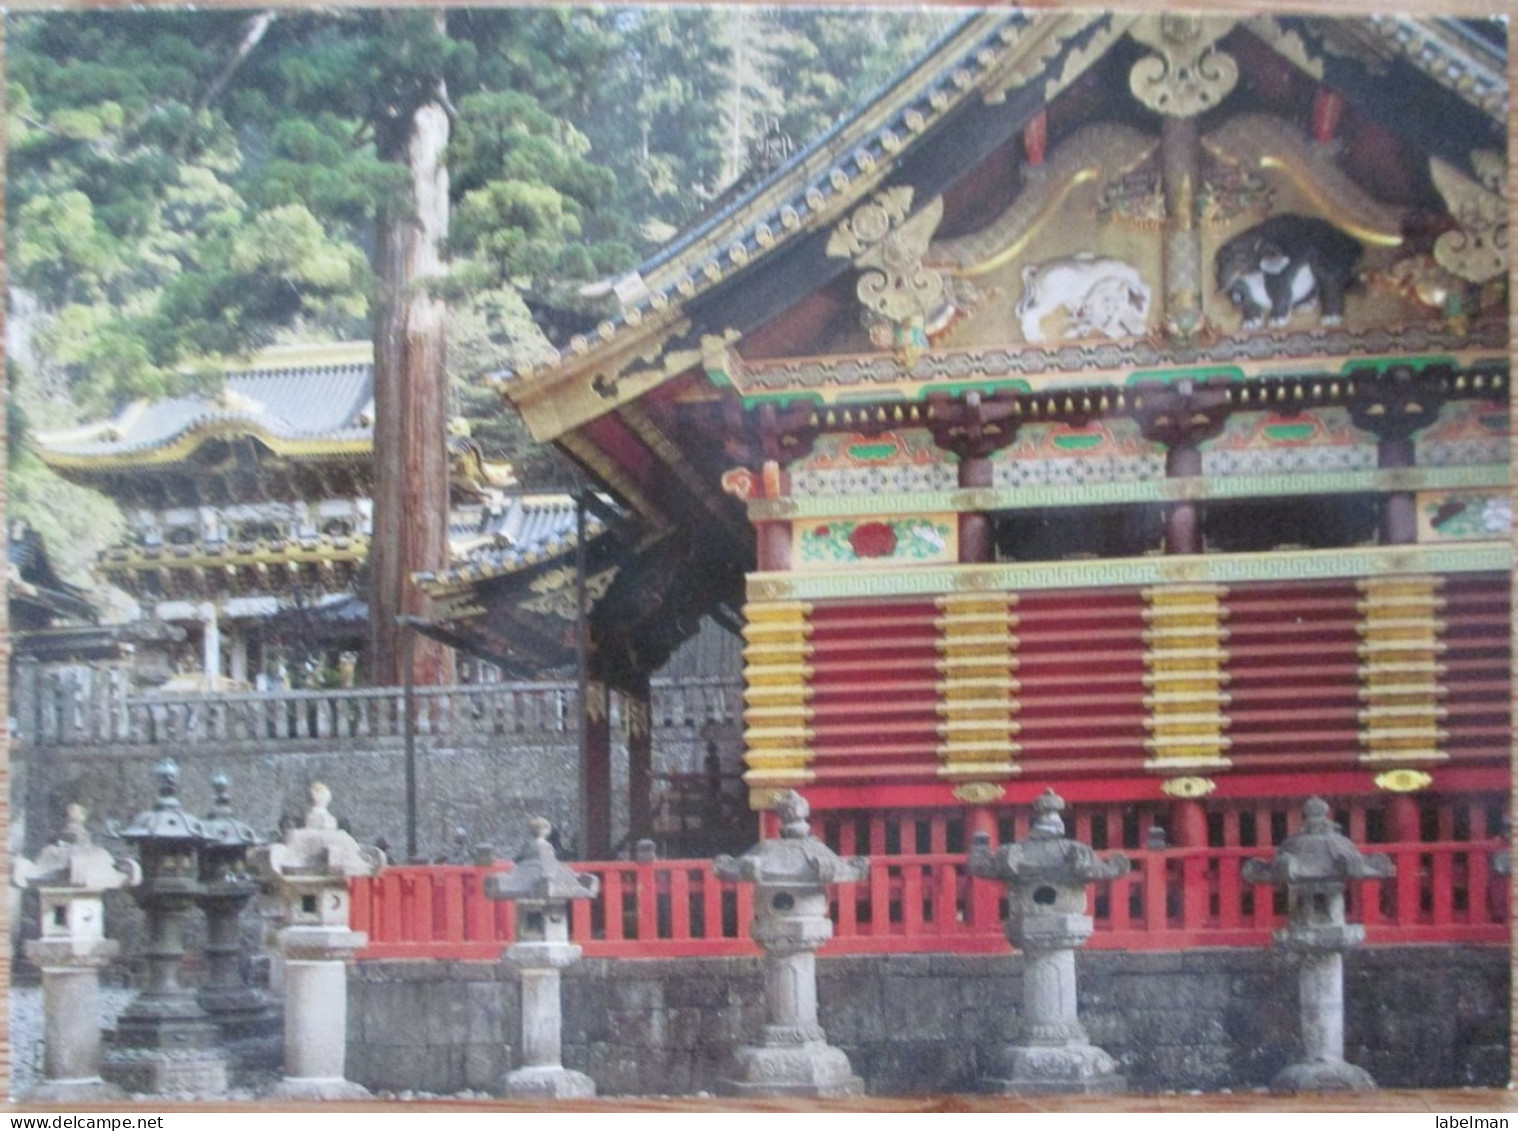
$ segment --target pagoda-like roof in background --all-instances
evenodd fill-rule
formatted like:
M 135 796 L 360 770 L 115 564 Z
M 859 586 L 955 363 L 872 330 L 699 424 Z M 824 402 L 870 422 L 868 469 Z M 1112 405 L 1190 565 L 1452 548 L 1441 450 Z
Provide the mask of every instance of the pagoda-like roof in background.
M 39 434 L 35 440 L 39 457 L 56 470 L 113 470 L 119 472 L 183 462 L 209 440 L 226 436 L 253 437 L 277 455 L 300 459 L 369 454 L 372 449 L 374 410 L 372 348 L 367 342 L 276 348 L 255 356 L 245 369 L 229 371 L 218 392 L 132 402 L 110 419 L 68 430 Z
M 83 590 L 61 579 L 52 565 L 41 535 L 25 521 L 15 520 L 8 524 L 7 557 L 7 597 L 12 613 L 13 626 L 19 628 L 40 628 L 57 620 L 94 623 L 99 615 Z
M 483 505 L 454 508 L 449 525 L 450 565 L 447 570 L 416 574 L 416 579 L 428 592 L 446 592 L 453 584 L 490 579 L 525 570 L 573 551 L 578 541 L 577 503 L 570 494 L 499 494 Z M 586 517 L 587 545 L 608 530 L 599 514 L 588 510 Z
M 728 347 L 818 283 L 814 274 L 754 270 L 808 244 L 820 244 L 847 211 L 885 187 L 910 180 L 922 202 L 991 149 L 966 152 L 947 140 L 942 124 L 991 111 L 1022 119 L 1069 88 L 1142 20 L 1163 19 L 1159 14 L 999 11 L 972 15 L 944 36 L 926 56 L 768 176 L 610 285 L 621 310 L 584 334 L 574 335 L 549 364 L 497 375 L 503 393 L 518 406 L 538 439 L 555 440 L 698 365 L 723 369 Z M 1397 16 L 1257 17 L 1236 20 L 1294 67 L 1349 96 L 1373 90 L 1386 114 L 1383 124 L 1419 148 L 1470 175 L 1475 148 L 1505 148 L 1508 104 L 1505 49 L 1486 22 Z M 739 295 L 739 275 L 749 326 L 736 326 L 729 300 Z

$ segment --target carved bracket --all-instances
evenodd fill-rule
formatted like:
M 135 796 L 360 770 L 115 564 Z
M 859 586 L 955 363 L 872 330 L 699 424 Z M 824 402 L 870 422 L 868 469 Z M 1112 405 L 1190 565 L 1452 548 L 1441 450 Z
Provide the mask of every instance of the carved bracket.
M 1239 77 L 1237 62 L 1214 45 L 1235 26 L 1235 20 L 1191 15 L 1165 14 L 1139 19 L 1128 31 L 1136 41 L 1160 53 L 1140 60 L 1130 72 L 1130 88 L 1137 99 L 1152 110 L 1170 117 L 1190 118 L 1219 104 L 1234 89 Z
M 1012 443 L 1018 431 L 1017 405 L 1010 399 L 983 400 L 977 393 L 969 392 L 961 402 L 943 394 L 930 394 L 928 399 L 934 410 L 928 425 L 936 445 L 965 459 L 984 458 Z
M 884 191 L 858 207 L 833 231 L 826 248 L 829 257 L 851 259 L 862 272 L 856 294 L 866 309 L 898 325 L 921 324 L 941 309 L 945 301 L 945 286 L 940 274 L 923 266 L 922 260 L 944 211 L 942 197 L 935 198 L 916 213 L 908 217 L 914 191 L 909 185 Z
M 1350 375 L 1356 382 L 1348 407 L 1352 422 L 1357 428 L 1375 435 L 1381 441 L 1407 440 L 1437 419 L 1442 406 L 1448 398 L 1442 387 L 1446 383 L 1438 380 L 1440 366 L 1423 370 L 1423 379 L 1409 366 L 1393 366 L 1382 377 L 1369 370 L 1354 371 Z
M 1506 173 L 1501 156 L 1485 151 L 1473 155 L 1472 161 L 1483 184 L 1478 184 L 1463 175 L 1453 166 L 1438 158 L 1430 158 L 1430 170 L 1433 181 L 1446 202 L 1458 228 L 1440 236 L 1435 243 L 1432 254 L 1438 264 L 1460 278 L 1479 285 L 1507 273 L 1508 210 L 1506 199 Z
M 1180 382 L 1174 385 L 1145 388 L 1134 399 L 1134 415 L 1146 439 L 1164 444 L 1169 448 L 1192 447 L 1220 432 L 1232 408 L 1226 388 Z

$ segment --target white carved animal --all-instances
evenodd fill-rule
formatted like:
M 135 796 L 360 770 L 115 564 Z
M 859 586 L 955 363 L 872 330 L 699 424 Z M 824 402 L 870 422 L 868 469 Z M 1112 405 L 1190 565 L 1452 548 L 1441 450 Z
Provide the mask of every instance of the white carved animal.
M 1100 334 L 1113 338 L 1142 335 L 1146 330 L 1151 298 L 1150 288 L 1136 268 L 1120 260 L 1081 254 L 1027 267 L 1023 271 L 1024 292 L 1016 311 L 1020 319 L 1024 338 L 1031 343 L 1047 340 L 1041 324 L 1046 316 L 1062 308 L 1070 315 L 1064 337 L 1074 338 Z

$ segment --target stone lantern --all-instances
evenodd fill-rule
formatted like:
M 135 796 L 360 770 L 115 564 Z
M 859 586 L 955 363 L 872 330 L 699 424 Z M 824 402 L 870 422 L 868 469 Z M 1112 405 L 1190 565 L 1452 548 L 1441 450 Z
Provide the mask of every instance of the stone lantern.
M 1276 932 L 1276 944 L 1300 956 L 1299 1001 L 1304 1060 L 1281 1071 L 1270 1084 L 1276 1092 L 1372 1090 L 1377 1086 L 1368 1072 L 1343 1060 L 1343 951 L 1363 941 L 1365 927 L 1345 922 L 1345 889 L 1347 882 L 1391 877 L 1395 872 L 1391 860 L 1383 854 L 1364 856 L 1330 819 L 1328 804 L 1315 796 L 1304 804 L 1302 826 L 1279 846 L 1273 861 L 1246 860 L 1242 875 L 1247 882 L 1287 887 L 1289 927 Z
M 1095 925 L 1087 912 L 1087 885 L 1127 875 L 1132 865 L 1120 853 L 1101 860 L 1090 847 L 1064 836 L 1063 801 L 1051 788 L 1035 801 L 1035 821 L 1026 840 L 993 851 L 985 833 L 976 834 L 969 860 L 970 874 L 1007 883 L 1010 911 L 1004 930 L 1009 941 L 1024 953 L 1023 1014 L 1017 1041 L 998 1051 L 982 1083 L 988 1091 L 1007 1093 L 1107 1093 L 1121 1091 L 1125 1083 L 1109 1053 L 1092 1044 L 1078 1018 L 1075 952 L 1089 937 Z
M 285 1002 L 285 1075 L 272 1094 L 282 1098 L 325 1100 L 366 1097 L 368 1090 L 345 1079 L 347 1008 L 347 963 L 367 942 L 367 934 L 349 929 L 349 879 L 379 874 L 386 861 L 380 849 L 362 845 L 340 828 L 328 808 L 332 793 L 319 782 L 309 788 L 310 805 L 302 827 L 289 829 L 283 843 L 270 844 L 256 854 L 257 871 L 268 879 L 282 902 L 284 926 L 276 936 L 284 968 Z
M 41 905 L 41 938 L 26 942 L 25 953 L 41 969 L 44 1000 L 44 1083 L 30 1090 L 23 1098 L 33 1102 L 105 1101 L 125 1097 L 121 1089 L 104 1081 L 100 1075 L 101 1047 L 99 1008 L 99 971 L 117 956 L 120 944 L 104 937 L 103 893 L 140 882 L 141 873 L 135 860 L 115 860 L 104 848 L 94 845 L 85 825 L 87 809 L 71 803 L 60 840 L 42 850 L 35 863 L 18 857 L 11 874 L 15 886 L 38 891 Z
M 740 1047 L 735 1057 L 735 1072 L 724 1086 L 735 1095 L 849 1096 L 863 1094 L 863 1081 L 854 1074 L 845 1052 L 829 1045 L 818 1021 L 815 957 L 818 949 L 834 934 L 828 914 L 827 884 L 860 882 L 868 876 L 868 858 L 841 858 L 810 833 L 808 802 L 795 791 L 786 791 L 774 806 L 781 821 L 781 837 L 761 841 L 738 858 L 719 856 L 714 861 L 714 872 L 723 880 L 753 883 L 756 887 L 751 935 L 764 951 L 767 1020 L 760 1045 Z
M 242 910 L 258 892 L 257 880 L 248 872 L 249 853 L 264 843 L 250 826 L 235 817 L 230 803 L 228 778 L 220 773 L 212 777 L 214 804 L 202 823 L 206 839 L 200 855 L 201 907 L 205 915 L 207 972 L 197 997 L 200 1004 L 229 1038 L 262 1036 L 273 1018 L 266 995 L 244 981 L 241 969 L 243 955 L 239 927 Z
M 200 820 L 184 812 L 177 795 L 179 776 L 177 764 L 167 757 L 156 768 L 159 796 L 153 808 L 138 814 L 127 829 L 110 831 L 136 846 L 143 879 L 132 893 L 146 915 L 149 983 L 118 1017 L 115 1041 L 104 1062 L 105 1076 L 133 1092 L 151 1093 L 172 1092 L 219 1093 L 226 1089 L 226 1061 L 218 1047 L 219 1032 L 180 977 L 184 953 L 183 928 L 202 893 L 198 858 L 206 839 Z
M 510 872 L 493 874 L 484 880 L 487 897 L 516 903 L 516 942 L 503 953 L 503 960 L 521 975 L 522 1066 L 507 1075 L 504 1094 L 513 1097 L 581 1098 L 595 1095 L 595 1083 L 588 1075 L 562 1067 L 561 971 L 579 960 L 582 949 L 569 941 L 570 901 L 594 898 L 599 892 L 599 877 L 577 873 L 558 860 L 548 838 L 552 825 L 540 816 L 529 821 L 532 842 Z

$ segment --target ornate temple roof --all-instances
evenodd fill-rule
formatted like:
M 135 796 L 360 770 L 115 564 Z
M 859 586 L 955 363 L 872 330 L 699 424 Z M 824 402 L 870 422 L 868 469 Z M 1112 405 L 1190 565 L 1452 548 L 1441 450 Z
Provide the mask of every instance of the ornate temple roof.
M 219 389 L 153 401 L 137 400 L 107 420 L 36 436 L 35 446 L 42 461 L 64 478 L 107 493 L 125 507 L 154 509 L 208 505 L 232 506 L 258 499 L 287 500 L 367 496 L 371 490 L 374 411 L 372 344 L 360 342 L 277 347 L 255 355 L 244 369 L 227 371 Z M 455 504 L 481 503 L 516 483 L 510 464 L 489 461 L 478 443 L 465 434 L 449 435 L 450 488 Z
M 486 504 L 454 508 L 450 524 L 451 565 L 448 570 L 418 574 L 416 579 L 429 591 L 445 591 L 453 584 L 502 576 L 540 564 L 573 550 L 577 542 L 577 505 L 569 494 L 499 494 Z M 597 513 L 587 512 L 586 529 L 588 544 L 607 530 L 606 524 Z
M 112 418 L 70 430 L 40 434 L 37 438 L 38 455 L 54 469 L 112 469 L 117 471 L 180 462 L 214 437 L 252 436 L 276 454 L 296 458 L 319 458 L 336 455 L 366 454 L 372 449 L 373 383 L 369 345 L 356 344 L 317 350 L 305 347 L 269 351 L 256 357 L 247 369 L 228 372 L 219 392 L 133 402 Z
M 1003 10 L 973 14 L 837 125 L 601 291 L 608 314 L 544 364 L 497 377 L 537 440 L 554 442 L 624 508 L 623 544 L 658 548 L 636 571 L 627 555 L 607 597 L 622 599 L 638 629 L 622 633 L 629 672 L 672 641 L 645 646 L 658 616 L 693 624 L 739 607 L 741 573 L 764 554 L 782 560 L 799 545 L 789 473 L 819 439 L 917 429 L 945 453 L 1011 436 L 1022 423 L 1078 428 L 1112 416 L 1146 429 L 1198 417 L 1187 398 L 1200 388 L 1222 414 L 1386 404 L 1404 379 L 1444 398 L 1506 398 L 1507 359 L 1505 235 L 1506 35 L 1502 24 L 1435 19 Z M 1277 216 L 1340 233 L 1357 248 L 1349 313 L 1322 300 L 1316 317 L 1253 317 L 1220 281 L 1219 257 L 1228 244 Z M 461 638 L 507 637 L 510 617 L 488 579 L 450 597 Z M 933 510 L 1048 506 L 1037 490 L 933 496 Z M 850 513 L 886 514 L 906 504 L 887 478 L 846 498 Z M 706 581 L 707 592 L 672 618 L 667 575 Z M 1068 272 L 1037 299 L 1040 271 Z M 620 631 L 603 601 L 599 632 Z
M 819 245 L 848 210 L 884 188 L 910 181 L 921 203 L 994 147 L 988 131 L 969 147 L 948 140 L 942 124 L 994 115 L 1019 123 L 1066 91 L 1131 34 L 1168 17 L 1156 14 L 1000 11 L 972 15 L 941 39 L 928 55 L 755 186 L 610 284 L 621 311 L 566 343 L 556 361 L 498 376 L 504 394 L 520 408 L 537 438 L 550 441 L 607 414 L 698 364 L 722 370 L 728 347 L 821 281 L 814 257 L 802 274 L 755 270 L 762 263 L 775 264 L 783 250 Z M 1494 22 L 1392 16 L 1356 18 L 1262 16 L 1239 20 L 1222 16 L 1203 19 L 1226 32 L 1243 27 L 1294 68 L 1351 96 L 1373 88 L 1386 113 L 1382 124 L 1470 175 L 1473 150 L 1505 145 L 1508 98 L 1502 28 Z M 738 295 L 735 278 L 743 276 L 742 315 L 735 315 Z

